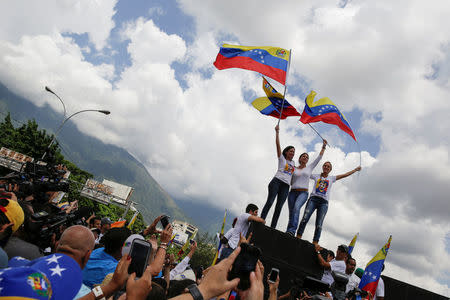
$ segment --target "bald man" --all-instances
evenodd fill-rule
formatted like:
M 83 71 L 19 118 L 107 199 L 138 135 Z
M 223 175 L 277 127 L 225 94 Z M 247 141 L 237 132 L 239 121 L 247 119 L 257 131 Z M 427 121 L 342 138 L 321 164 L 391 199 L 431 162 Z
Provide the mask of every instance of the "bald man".
M 56 253 L 62 253 L 69 256 L 75 260 L 79 265 L 82 270 L 85 267 L 94 248 L 95 244 L 95 239 L 93 234 L 89 228 L 79 225 L 75 225 L 66 229 L 61 236 L 56 249 Z M 75 299 L 79 298 L 90 293 L 91 289 L 83 284 L 80 289 L 80 290 L 76 296 Z

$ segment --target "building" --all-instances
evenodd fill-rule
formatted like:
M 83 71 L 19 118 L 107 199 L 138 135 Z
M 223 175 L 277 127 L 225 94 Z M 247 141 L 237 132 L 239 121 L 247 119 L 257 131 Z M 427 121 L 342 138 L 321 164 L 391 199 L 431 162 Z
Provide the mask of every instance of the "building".
M 177 220 L 172 221 L 173 233 L 175 237 L 173 241 L 176 245 L 181 246 L 183 246 L 186 242 L 197 234 L 198 230 L 198 228 L 186 222 L 179 221 Z

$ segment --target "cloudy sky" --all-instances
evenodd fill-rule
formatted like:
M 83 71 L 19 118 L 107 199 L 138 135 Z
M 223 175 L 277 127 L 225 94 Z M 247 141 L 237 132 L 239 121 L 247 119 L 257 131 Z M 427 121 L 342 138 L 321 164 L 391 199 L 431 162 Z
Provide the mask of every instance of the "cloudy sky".
M 363 267 L 393 234 L 385 274 L 446 295 L 450 295 L 450 202 L 444 187 L 450 183 L 449 143 L 450 139 L 450 18 L 450 4 L 446 1 L 385 0 L 373 1 L 320 0 L 275 2 L 271 1 L 129 0 L 50 0 L 34 1 L 0 1 L 0 81 L 13 92 L 41 105 L 47 104 L 62 113 L 61 103 L 42 89 L 46 84 L 63 98 L 69 113 L 88 108 L 111 109 L 111 115 L 83 114 L 73 119 L 79 129 L 106 142 L 123 147 L 145 164 L 152 176 L 176 199 L 203 202 L 238 213 L 251 201 L 263 207 L 267 192 L 267 185 L 275 173 L 277 163 L 274 139 L 276 119 L 259 114 L 249 103 L 263 94 L 260 75 L 240 69 L 216 70 L 212 64 L 222 43 L 263 46 L 277 46 L 292 50 L 292 61 L 287 84 L 287 98 L 300 112 L 303 108 L 303 100 L 312 88 L 321 96 L 329 96 L 347 117 L 359 141 L 359 146 L 346 134 L 330 125 L 314 125 L 331 144 L 323 159 L 332 161 L 335 176 L 359 165 L 361 148 L 362 172 L 334 184 L 321 241 L 325 247 L 334 248 L 341 243 L 348 243 L 356 232 L 361 233 L 354 252 L 359 266 Z M 309 127 L 298 122 L 298 117 L 281 122 L 281 143 L 295 145 L 297 155 L 307 150 L 313 157 L 320 149 L 321 141 Z M 285 230 L 288 216 L 286 204 L 278 225 L 279 230 Z M 314 216 L 303 236 L 312 240 Z M 282 91 L 284 87 L 272 81 L 277 90 Z

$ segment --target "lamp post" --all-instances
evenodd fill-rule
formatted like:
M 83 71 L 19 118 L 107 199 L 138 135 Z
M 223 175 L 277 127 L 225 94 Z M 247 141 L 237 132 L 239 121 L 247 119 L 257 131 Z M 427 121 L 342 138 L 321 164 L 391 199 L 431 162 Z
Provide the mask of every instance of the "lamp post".
M 48 92 L 52 93 L 53 94 L 59 99 L 63 106 L 64 112 L 64 118 L 66 118 L 66 110 L 65 105 L 63 101 L 56 93 L 52 91 L 49 87 L 45 86 L 45 90 Z
M 41 159 L 42 160 L 44 159 L 53 143 L 55 142 L 56 138 L 61 130 L 65 123 L 74 116 L 81 113 L 86 112 L 97 112 L 102 113 L 106 115 L 110 115 L 110 111 L 106 110 L 100 110 L 88 109 L 86 110 L 82 110 L 74 113 L 68 117 L 64 119 L 64 120 L 58 128 L 54 136 L 43 155 Z

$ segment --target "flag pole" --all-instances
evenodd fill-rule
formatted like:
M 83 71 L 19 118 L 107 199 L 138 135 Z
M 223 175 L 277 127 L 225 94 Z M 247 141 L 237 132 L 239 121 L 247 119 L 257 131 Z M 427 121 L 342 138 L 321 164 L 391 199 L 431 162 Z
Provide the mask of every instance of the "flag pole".
M 286 75 L 284 87 L 283 100 L 280 113 L 279 119 L 277 125 L 277 127 L 280 123 L 284 106 L 286 90 L 287 90 L 287 83 L 288 73 L 290 68 L 291 58 L 292 49 L 288 50 L 290 51 L 289 59 L 288 68 Z

